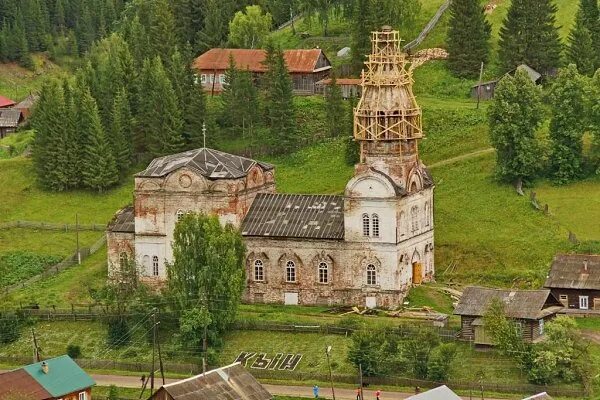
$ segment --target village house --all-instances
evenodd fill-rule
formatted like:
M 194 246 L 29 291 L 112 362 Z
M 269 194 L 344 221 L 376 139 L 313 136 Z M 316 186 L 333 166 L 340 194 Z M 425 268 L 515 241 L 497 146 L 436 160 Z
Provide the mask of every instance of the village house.
M 494 95 L 495 89 L 500 79 L 497 79 L 488 81 L 475 84 L 471 88 L 471 97 L 475 99 L 479 98 L 482 100 L 488 100 L 492 99 Z M 522 64 L 507 74 L 514 75 L 517 70 L 524 70 L 528 75 L 533 83 L 538 84 L 543 76 L 532 68 L 525 64 Z
M 240 229 L 247 248 L 245 301 L 260 303 L 351 305 L 392 308 L 401 305 L 410 287 L 434 279 L 433 179 L 419 157 L 418 142 L 422 138 L 421 111 L 412 92 L 412 80 L 405 56 L 400 49 L 398 31 L 385 30 L 373 34 L 373 52 L 367 61 L 362 83 L 362 96 L 355 110 L 354 137 L 360 144 L 360 159 L 343 195 L 297 195 L 276 193 L 275 169 L 270 164 L 204 148 L 158 158 L 135 177 L 133 206 L 121 210 L 109 225 L 107 233 L 109 276 L 116 277 L 123 261 L 134 259 L 141 268 L 142 281 L 159 284 L 167 278 L 166 263 L 173 261 L 172 241 L 175 224 L 187 212 L 215 213 L 222 223 L 231 223 Z
M 265 50 L 259 49 L 230 49 L 214 48 L 200 55 L 193 63 L 193 67 L 196 71 L 200 82 L 205 91 L 212 93 L 220 93 L 225 83 L 225 73 L 229 66 L 230 57 L 232 57 L 238 69 L 250 71 L 256 80 L 267 71 L 267 67 L 264 63 L 266 56 Z M 284 50 L 284 59 L 293 83 L 293 92 L 297 95 L 313 95 L 315 88 L 315 83 L 328 76 L 332 67 L 329 60 L 321 49 L 295 49 L 293 50 Z
M 164 385 L 155 392 L 148 400 L 187 400 L 191 399 L 214 400 L 272 400 L 273 397 L 239 362 L 173 383 Z
M 13 109 L 16 109 L 20 111 L 24 120 L 27 120 L 29 117 L 33 108 L 39 99 L 39 95 L 32 93 L 18 103 L 14 105 Z
M 22 398 L 30 400 L 92 400 L 92 388 L 95 384 L 92 378 L 84 371 L 68 356 L 64 355 L 33 364 L 8 372 L 0 374 L 0 399 L 11 398 Z
M 554 318 L 559 311 L 563 308 L 560 302 L 547 290 L 508 290 L 477 287 L 472 286 L 465 288 L 453 314 L 461 316 L 461 326 L 460 337 L 465 340 L 472 341 L 477 345 L 493 345 L 493 333 L 486 329 L 484 317 L 494 299 L 499 299 L 504 305 L 504 310 L 507 316 L 520 328 L 522 337 L 525 342 L 537 342 L 544 336 L 544 326 L 546 322 Z
M 17 109 L 13 108 L 0 108 L 0 139 L 5 137 L 17 131 L 19 124 L 23 121 L 23 117 L 21 111 Z
M 549 273 L 544 285 L 564 306 L 567 310 L 600 310 L 600 255 L 564 254 L 560 254 L 555 256 Z
M 3 108 L 8 108 L 13 106 L 16 104 L 14 100 L 8 98 L 1 95 L 0 96 L 0 109 Z

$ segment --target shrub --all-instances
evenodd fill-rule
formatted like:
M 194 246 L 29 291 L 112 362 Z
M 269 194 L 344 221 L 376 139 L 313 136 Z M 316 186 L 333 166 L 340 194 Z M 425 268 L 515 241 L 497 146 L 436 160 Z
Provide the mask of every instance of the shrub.
M 7 344 L 15 342 L 19 339 L 21 331 L 21 321 L 16 314 L 0 314 L 0 343 Z
M 69 357 L 73 359 L 76 359 L 81 357 L 81 350 L 80 346 L 71 344 L 70 343 L 67 347 L 66 352 Z
M 456 346 L 451 343 L 440 344 L 433 352 L 428 363 L 428 379 L 441 382 L 447 380 L 450 370 L 450 366 L 456 355 Z
M 115 317 L 117 318 L 112 318 L 108 321 L 107 342 L 108 346 L 113 347 L 121 347 L 129 343 L 131 339 L 131 337 L 128 324 L 125 318 L 121 317 Z
M 117 387 L 115 385 L 111 385 L 109 389 L 109 392 L 107 398 L 109 400 L 119 400 L 119 396 Z

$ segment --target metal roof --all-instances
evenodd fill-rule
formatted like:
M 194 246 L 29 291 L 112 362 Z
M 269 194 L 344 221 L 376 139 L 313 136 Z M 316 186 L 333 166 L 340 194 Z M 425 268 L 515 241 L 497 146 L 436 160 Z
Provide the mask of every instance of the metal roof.
M 128 206 L 117 212 L 117 213 L 108 225 L 108 230 L 111 232 L 135 233 L 135 225 L 134 206 Z
M 600 255 L 559 254 L 555 256 L 548 276 L 543 287 L 550 288 L 579 289 L 587 289 L 600 290 Z
M 0 374 L 0 399 L 6 398 L 12 395 L 16 398 L 24 398 L 32 400 L 44 400 L 52 397 L 34 378 L 23 369 L 19 369 Z
M 175 400 L 193 400 L 197 399 L 208 400 L 271 400 L 273 397 L 251 374 L 242 367 L 240 363 L 236 363 L 231 365 L 217 369 L 186 379 L 171 384 L 165 385 L 155 394 L 154 398 L 159 398 L 160 391 L 164 390 Z
M 135 175 L 138 177 L 162 177 L 174 171 L 183 167 L 188 168 L 209 179 L 234 179 L 247 176 L 250 169 L 258 165 L 264 170 L 272 170 L 274 167 L 270 164 L 257 161 L 247 158 L 226 153 L 216 150 L 205 148 L 202 148 L 157 158 L 153 160 L 145 170 Z
M 86 389 L 95 385 L 95 381 L 67 355 L 57 357 L 23 367 L 23 369 L 53 397 L 57 398 L 68 394 Z M 42 366 L 44 361 L 48 366 L 48 373 L 43 373 Z
M 550 290 L 545 289 L 539 290 L 508 290 L 487 288 L 470 286 L 464 289 L 463 293 L 454 311 L 455 315 L 475 316 L 480 317 L 484 316 L 493 299 L 498 298 L 504 303 L 507 317 L 518 319 L 538 319 L 558 312 L 562 307 L 556 298 L 550 294 Z
M 526 398 L 522 400 L 553 400 L 553 398 L 545 392 L 543 392 Z
M 256 196 L 242 224 L 242 236 L 285 237 L 299 238 L 330 239 L 340 240 L 344 238 L 344 205 L 342 196 L 322 195 L 274 194 L 261 193 Z
M 524 70 L 529 76 L 532 81 L 532 82 L 536 83 L 542 76 L 541 74 L 532 68 L 525 64 L 521 64 L 515 69 L 518 70 Z
M 457 395 L 450 389 L 444 385 L 436 388 L 423 393 L 418 394 L 407 398 L 407 400 L 461 400 L 461 398 Z
M 38 100 L 39 99 L 39 95 L 35 94 L 31 94 L 14 106 L 14 108 L 23 109 L 28 109 L 32 107 Z
M 194 60 L 193 67 L 199 70 L 211 71 L 214 70 L 227 70 L 229 66 L 229 56 L 233 56 L 237 68 L 247 70 L 254 72 L 266 72 L 267 68 L 264 63 L 266 56 L 265 50 L 259 49 L 233 49 L 213 48 L 202 54 Z M 284 50 L 284 58 L 289 72 L 294 73 L 311 73 L 315 71 L 319 59 L 323 53 L 322 49 L 295 49 L 291 50 Z M 326 69 L 331 69 L 330 62 Z
M 0 109 L 0 127 L 17 127 L 21 119 L 22 115 L 20 109 L 11 108 L 6 109 Z
M 0 108 L 3 107 L 9 107 L 14 105 L 16 103 L 13 100 L 6 97 L 0 95 Z

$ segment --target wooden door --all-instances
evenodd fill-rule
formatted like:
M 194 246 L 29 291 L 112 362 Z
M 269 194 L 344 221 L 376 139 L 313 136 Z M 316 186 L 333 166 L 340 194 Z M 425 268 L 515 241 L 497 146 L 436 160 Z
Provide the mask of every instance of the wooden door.
M 600 310 L 600 298 L 594 298 L 593 301 L 593 309 L 596 310 Z
M 417 285 L 421 284 L 422 280 L 422 264 L 419 262 L 414 262 L 412 265 L 412 283 L 416 285 Z

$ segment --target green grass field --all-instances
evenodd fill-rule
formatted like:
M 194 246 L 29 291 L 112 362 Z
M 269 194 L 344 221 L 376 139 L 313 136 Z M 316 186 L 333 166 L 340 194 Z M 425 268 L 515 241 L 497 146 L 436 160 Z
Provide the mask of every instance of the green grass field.
M 35 66 L 34 70 L 28 70 L 13 63 L 5 64 L 0 64 L 0 94 L 15 101 L 19 101 L 25 98 L 32 92 L 38 91 L 43 82 L 49 77 L 57 77 L 62 76 L 65 72 L 62 68 L 48 60 L 45 56 L 33 54 L 33 57 Z

